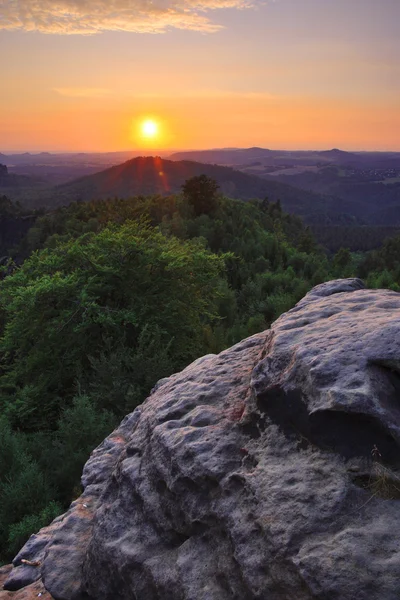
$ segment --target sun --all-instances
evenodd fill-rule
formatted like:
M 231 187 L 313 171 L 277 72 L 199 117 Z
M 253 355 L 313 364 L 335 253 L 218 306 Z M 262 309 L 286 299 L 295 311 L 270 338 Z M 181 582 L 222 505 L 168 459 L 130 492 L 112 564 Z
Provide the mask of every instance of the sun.
M 157 122 L 151 119 L 146 119 L 141 125 L 141 130 L 143 137 L 150 139 L 154 138 L 158 135 L 159 129 Z
M 130 138 L 139 149 L 156 151 L 155 150 L 169 145 L 171 139 L 171 131 L 168 123 L 165 117 L 161 115 L 153 113 L 144 113 L 134 116 L 130 121 Z

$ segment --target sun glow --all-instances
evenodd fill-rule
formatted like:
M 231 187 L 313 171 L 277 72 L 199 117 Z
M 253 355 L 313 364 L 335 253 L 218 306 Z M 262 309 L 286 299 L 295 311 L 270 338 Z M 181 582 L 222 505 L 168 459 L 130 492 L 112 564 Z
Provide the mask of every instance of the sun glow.
M 171 125 L 165 115 L 149 112 L 140 114 L 130 119 L 130 138 L 138 149 L 145 150 L 154 153 L 158 150 L 166 147 L 170 147 L 174 139 L 171 129 Z
M 146 119 L 141 125 L 141 132 L 143 136 L 144 137 L 148 139 L 152 139 L 156 137 L 159 133 L 159 129 L 158 125 L 155 120 L 150 119 Z

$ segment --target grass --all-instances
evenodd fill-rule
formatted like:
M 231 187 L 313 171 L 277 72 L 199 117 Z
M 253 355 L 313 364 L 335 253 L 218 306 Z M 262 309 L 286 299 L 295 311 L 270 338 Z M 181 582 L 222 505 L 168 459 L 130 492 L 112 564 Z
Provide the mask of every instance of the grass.
M 361 475 L 354 478 L 354 483 L 368 491 L 372 494 L 372 497 L 378 497 L 387 500 L 396 500 L 400 499 L 400 477 L 394 472 L 378 461 L 374 461 L 371 471 L 369 475 Z

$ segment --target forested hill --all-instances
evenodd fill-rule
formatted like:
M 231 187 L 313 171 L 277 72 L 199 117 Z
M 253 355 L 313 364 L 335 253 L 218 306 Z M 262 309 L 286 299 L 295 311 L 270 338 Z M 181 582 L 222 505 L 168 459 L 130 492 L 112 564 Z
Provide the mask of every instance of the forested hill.
M 243 200 L 254 198 L 262 199 L 269 194 L 274 201 L 276 195 L 283 202 L 291 202 L 298 199 L 298 204 L 313 202 L 309 198 L 307 193 L 299 192 L 293 187 L 274 182 L 268 182 L 256 176 L 249 175 L 228 167 L 199 163 L 191 161 L 175 161 L 165 160 L 158 157 L 140 157 L 128 161 L 122 164 L 63 185 L 56 188 L 62 197 L 68 197 L 73 200 L 80 199 L 84 201 L 112 197 L 125 198 L 140 195 L 148 195 L 155 194 L 166 195 L 180 191 L 182 184 L 191 177 L 203 174 L 216 180 L 223 194 L 233 198 L 239 198 Z M 314 202 L 319 197 L 315 195 Z
M 223 194 L 232 198 L 246 200 L 252 198 L 263 199 L 267 197 L 272 201 L 280 200 L 285 211 L 309 218 L 313 222 L 330 222 L 339 223 L 343 222 L 343 214 L 351 211 L 351 202 L 347 203 L 334 198 L 298 189 L 289 185 L 267 180 L 226 167 L 189 161 L 175 161 L 165 160 L 158 157 L 138 157 L 122 164 L 53 188 L 36 199 L 36 203 L 51 206 L 65 205 L 72 201 L 83 200 L 102 199 L 114 197 L 127 198 L 139 195 L 150 195 L 155 194 L 166 195 L 180 191 L 182 184 L 191 177 L 203 174 L 216 180 Z

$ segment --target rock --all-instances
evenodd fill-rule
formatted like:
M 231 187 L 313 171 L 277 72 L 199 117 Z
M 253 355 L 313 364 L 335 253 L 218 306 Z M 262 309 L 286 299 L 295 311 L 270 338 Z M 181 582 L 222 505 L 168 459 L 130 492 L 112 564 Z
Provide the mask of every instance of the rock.
M 21 589 L 40 579 L 41 575 L 40 571 L 37 567 L 22 565 L 13 569 L 6 580 L 5 589 L 11 591 L 16 591 Z
M 341 280 L 315 287 L 295 308 L 280 317 L 267 332 L 254 336 L 217 355 L 203 357 L 178 374 L 160 381 L 144 404 L 125 419 L 117 430 L 94 452 L 85 467 L 82 480 L 85 491 L 65 515 L 30 541 L 16 558 L 40 556 L 40 573 L 46 588 L 56 600 L 286 600 L 397 600 L 400 596 L 400 293 L 363 289 L 361 280 Z
M 351 278 L 349 279 L 342 279 L 326 282 L 315 287 L 299 302 L 297 306 L 303 306 L 303 304 L 308 303 L 313 300 L 317 300 L 323 297 L 327 297 L 337 293 L 350 292 L 366 288 L 365 287 L 361 279 L 355 278 Z
M 6 565 L 1 567 L 0 568 L 0 589 L 4 589 L 3 588 L 4 583 L 9 576 L 13 568 L 13 565 Z
M 39 598 L 42 600 L 53 600 L 49 593 L 45 589 L 41 581 L 31 584 L 16 592 L 6 591 L 0 591 L 0 600 L 36 600 Z M 13 565 L 9 565 L 0 568 L 0 590 L 2 590 L 4 582 L 10 574 Z

